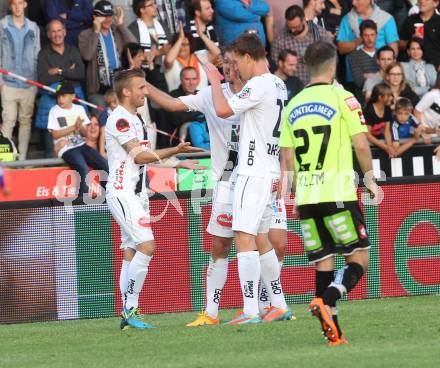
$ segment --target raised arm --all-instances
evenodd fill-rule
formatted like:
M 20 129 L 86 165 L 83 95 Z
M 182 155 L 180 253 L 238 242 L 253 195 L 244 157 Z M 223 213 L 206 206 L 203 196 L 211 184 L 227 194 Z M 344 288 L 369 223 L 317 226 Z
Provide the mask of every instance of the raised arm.
M 159 89 L 148 83 L 147 84 L 148 94 L 148 98 L 154 102 L 167 111 L 172 112 L 177 112 L 188 111 L 187 107 L 180 99 L 172 97 Z
M 204 66 L 208 79 L 212 87 L 212 93 L 213 103 L 217 116 L 225 119 L 235 114 L 229 105 L 222 91 L 221 85 L 221 81 L 222 77 L 215 66 L 207 62 Z

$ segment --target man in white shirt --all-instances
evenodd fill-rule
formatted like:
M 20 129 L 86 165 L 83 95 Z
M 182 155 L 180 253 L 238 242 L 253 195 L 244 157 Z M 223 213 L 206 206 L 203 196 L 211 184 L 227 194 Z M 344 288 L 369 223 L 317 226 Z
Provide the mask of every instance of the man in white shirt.
M 279 127 L 282 111 L 287 100 L 287 94 L 284 82 L 268 71 L 264 46 L 255 34 L 243 34 L 235 40 L 231 46 L 233 60 L 237 65 L 241 78 L 248 81 L 241 91 L 228 99 L 224 96 L 221 85 L 221 77 L 214 65 L 206 64 L 205 69 L 212 87 L 212 97 L 217 117 L 226 118 L 240 114 L 240 134 L 237 179 L 233 199 L 233 228 L 237 251 L 239 275 L 244 304 L 242 313 L 234 318 L 229 324 L 261 323 L 258 306 L 258 285 L 260 276 L 269 287 L 267 291 L 271 299 L 272 307 L 262 320 L 266 322 L 289 319 L 293 316 L 286 304 L 279 279 L 280 275 L 280 266 L 274 250 L 267 239 L 273 211 L 272 206 L 278 186 L 280 172 L 278 143 L 280 134 Z
M 124 305 L 122 314 L 121 329 L 131 328 L 145 329 L 154 327 L 142 320 L 139 313 L 138 301 L 148 270 L 155 246 L 150 220 L 148 198 L 137 196 L 135 192 L 143 166 L 155 162 L 159 162 L 178 153 L 204 151 L 191 146 L 187 143 L 182 143 L 175 147 L 153 151 L 149 149 L 145 129 L 136 109 L 144 105 L 144 99 L 147 93 L 145 75 L 142 70 L 136 69 L 120 71 L 115 76 L 114 88 L 119 100 L 119 105 L 108 118 L 106 126 L 106 146 L 110 170 L 106 190 L 106 197 L 109 210 L 121 228 L 121 247 L 124 251 L 124 257 L 120 277 L 120 287 Z M 178 167 L 184 167 L 192 169 L 199 168 L 190 160 L 179 162 Z
M 227 277 L 228 265 L 228 255 L 230 251 L 233 236 L 232 225 L 232 199 L 236 176 L 235 170 L 238 160 L 238 137 L 240 120 L 238 116 L 232 116 L 227 119 L 218 118 L 213 105 L 211 87 L 204 88 L 196 94 L 173 98 L 149 85 L 149 98 L 162 107 L 170 111 L 198 111 L 203 113 L 207 120 L 211 143 L 212 176 L 216 184 L 214 190 L 211 217 L 206 231 L 213 235 L 211 257 L 206 280 L 207 305 L 206 310 L 199 314 L 198 318 L 187 326 L 192 327 L 206 325 L 214 325 L 219 324 L 218 311 L 221 295 Z M 279 261 L 283 259 L 285 250 L 287 223 L 285 207 L 283 203 L 276 207 L 274 202 L 274 211 L 270 227 L 269 239 L 276 250 Z M 225 97 L 229 99 L 243 88 L 243 83 L 239 77 L 238 72 L 232 60 L 232 54 L 226 50 L 223 56 L 223 69 L 227 83 L 222 84 L 222 91 Z M 271 304 L 265 290 L 268 288 L 261 288 L 259 299 L 260 313 L 266 313 Z

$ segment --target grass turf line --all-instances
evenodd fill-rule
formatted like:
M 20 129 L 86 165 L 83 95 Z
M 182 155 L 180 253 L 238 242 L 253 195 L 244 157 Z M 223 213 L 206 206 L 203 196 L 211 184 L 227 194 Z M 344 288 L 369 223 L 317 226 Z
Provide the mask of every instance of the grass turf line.
M 292 305 L 299 320 L 247 326 L 213 326 L 197 328 L 188 328 L 183 325 L 195 319 L 196 313 L 163 314 L 146 316 L 146 321 L 158 326 L 158 329 L 141 331 L 131 330 L 122 332 L 118 330 L 119 320 L 115 318 L 11 325 L 0 325 L 0 367 L 130 367 L 188 367 L 193 368 L 220 367 L 224 368 L 267 367 L 357 367 L 427 367 L 437 365 L 439 360 L 440 328 L 438 322 L 439 296 L 418 296 L 414 297 L 344 302 L 340 303 L 340 322 L 350 342 L 349 346 L 328 347 L 320 334 L 318 321 L 311 316 L 306 305 Z M 224 320 L 232 317 L 234 310 L 221 311 L 220 317 Z

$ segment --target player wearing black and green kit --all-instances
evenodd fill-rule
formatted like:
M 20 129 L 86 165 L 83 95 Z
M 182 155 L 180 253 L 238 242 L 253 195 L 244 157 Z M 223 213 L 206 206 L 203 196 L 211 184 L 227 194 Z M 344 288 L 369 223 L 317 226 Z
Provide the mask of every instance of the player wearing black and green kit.
M 310 304 L 311 311 L 320 321 L 324 334 L 329 340 L 329 345 L 338 345 L 345 342 L 337 320 L 336 301 L 355 287 L 368 267 L 368 251 L 369 245 L 363 217 L 358 204 L 353 167 L 352 144 L 364 173 L 372 172 L 371 152 L 365 135 L 367 131 L 359 103 L 352 94 L 332 84 L 336 68 L 336 51 L 333 45 L 325 42 L 316 42 L 307 49 L 305 56 L 306 64 L 312 76 L 311 83 L 290 101 L 285 110 L 280 140 L 282 169 L 295 173 L 295 197 L 300 220 L 305 250 L 311 263 L 316 267 L 316 297 Z M 334 254 L 345 255 L 346 265 L 334 275 Z

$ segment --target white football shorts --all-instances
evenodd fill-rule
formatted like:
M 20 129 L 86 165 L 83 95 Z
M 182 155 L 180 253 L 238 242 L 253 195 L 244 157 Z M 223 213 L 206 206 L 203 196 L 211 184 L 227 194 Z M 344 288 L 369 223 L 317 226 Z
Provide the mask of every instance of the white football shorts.
M 274 212 L 272 204 L 276 196 L 276 192 L 279 181 L 278 179 L 259 177 L 255 177 L 238 175 L 234 191 L 233 200 L 233 230 L 247 233 L 255 235 L 259 233 L 268 233 Z
M 131 248 L 135 249 L 138 244 L 148 241 L 154 240 L 153 234 L 150 221 L 149 203 L 148 198 L 142 199 L 138 196 L 133 194 L 132 196 L 117 197 L 107 198 L 107 204 L 111 213 L 121 228 L 121 249 Z

